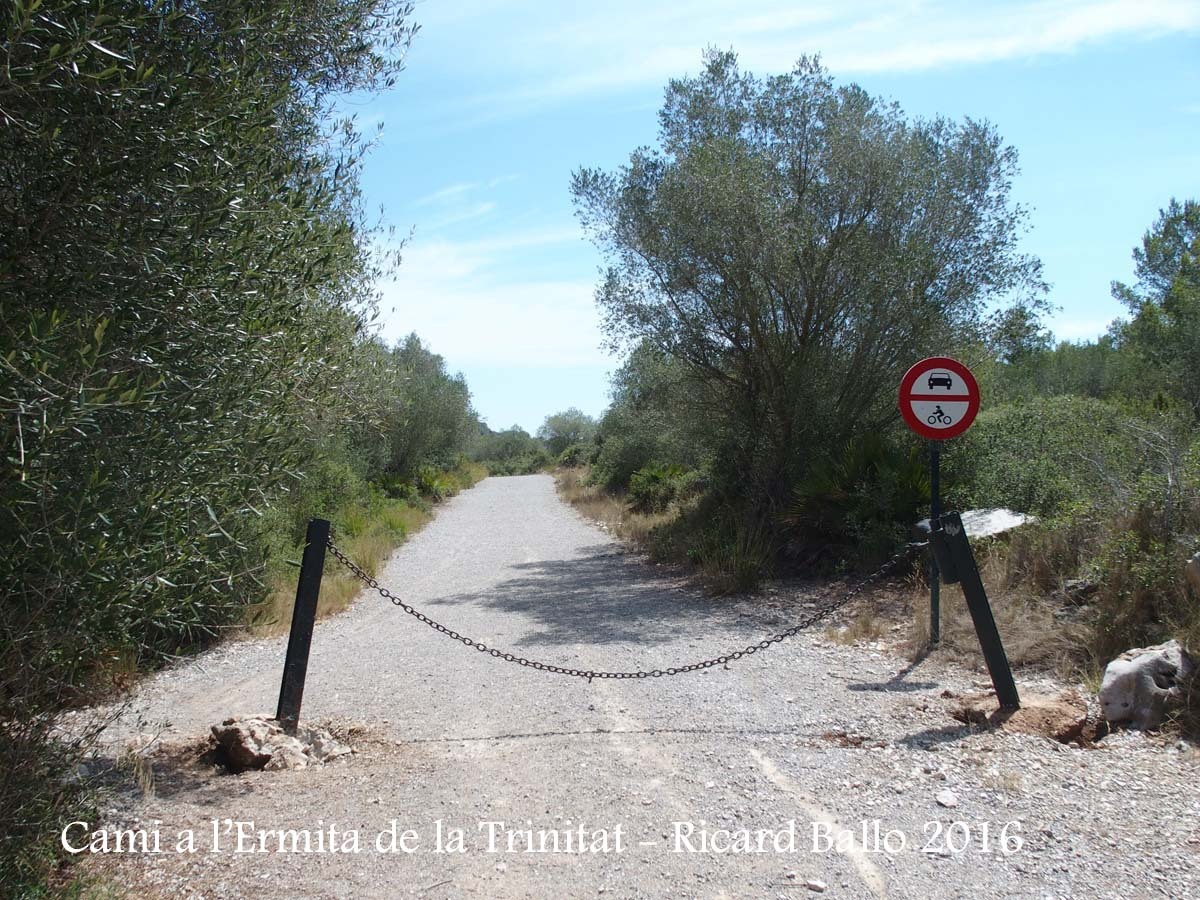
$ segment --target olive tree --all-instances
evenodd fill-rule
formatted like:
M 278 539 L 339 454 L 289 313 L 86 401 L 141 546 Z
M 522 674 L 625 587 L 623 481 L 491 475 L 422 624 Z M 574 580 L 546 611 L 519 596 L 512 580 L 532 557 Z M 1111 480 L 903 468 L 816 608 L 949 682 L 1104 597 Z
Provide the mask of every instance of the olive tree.
M 255 590 L 260 514 L 276 493 L 296 484 L 317 441 L 353 412 L 356 385 L 345 378 L 368 318 L 373 280 L 371 229 L 360 208 L 358 173 L 367 142 L 350 122 L 332 119 L 336 92 L 383 88 L 399 69 L 412 32 L 410 3 L 385 0 L 228 0 L 161 3 L 141 0 L 15 0 L 0 11 L 5 63 L 0 70 L 0 272 L 0 532 L 7 538 L 0 574 L 5 587 L 0 644 L 0 883 L 18 886 L 38 872 L 43 824 L 55 820 L 54 804 L 75 789 L 54 765 L 52 715 L 105 683 L 107 673 L 211 641 Z
M 802 58 L 790 73 L 761 79 L 740 70 L 734 53 L 709 51 L 701 75 L 670 81 L 659 117 L 659 147 L 638 149 L 613 173 L 584 168 L 574 173 L 571 188 L 578 216 L 610 262 L 596 295 L 607 334 L 616 349 L 644 342 L 681 363 L 700 386 L 696 415 L 704 417 L 722 469 L 749 496 L 772 507 L 821 450 L 896 421 L 894 389 L 904 369 L 922 355 L 949 347 L 959 336 L 977 331 L 987 303 L 1009 297 L 1032 298 L 1042 290 L 1038 263 L 1017 250 L 1025 214 L 1008 196 L 1017 156 L 984 121 L 908 120 L 896 105 L 871 96 L 855 84 L 837 86 L 816 59 Z
M 566 410 L 547 416 L 537 433 L 537 437 L 544 442 L 549 453 L 556 457 L 571 445 L 591 440 L 596 433 L 597 421 L 574 406 Z

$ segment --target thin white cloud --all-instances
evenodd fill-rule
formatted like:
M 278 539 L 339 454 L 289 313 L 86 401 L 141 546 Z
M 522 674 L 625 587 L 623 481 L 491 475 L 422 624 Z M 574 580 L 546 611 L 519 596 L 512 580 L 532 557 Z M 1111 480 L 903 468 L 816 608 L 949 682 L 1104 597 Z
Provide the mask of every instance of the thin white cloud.
M 670 78 L 700 68 L 700 49 L 710 45 L 735 48 L 747 68 L 763 72 L 786 71 L 804 53 L 820 53 L 833 72 L 843 74 L 913 71 L 1073 53 L 1090 44 L 1117 39 L 1143 39 L 1200 32 L 1200 4 L 1192 0 L 1017 0 L 1013 2 L 963 3 L 958 0 L 847 0 L 839 4 L 793 0 L 745 0 L 736 6 L 724 0 L 695 0 L 687 4 L 633 0 L 613 0 L 605 4 L 547 4 L 516 0 L 507 4 L 476 3 L 469 21 L 454 13 L 455 70 L 471 65 L 480 73 L 504 72 L 503 87 L 475 95 L 449 114 L 473 122 L 495 119 L 545 103 L 587 95 L 663 85 Z M 439 29 L 438 11 L 430 6 L 430 31 Z M 497 34 L 514 36 L 508 40 L 496 40 Z
M 464 205 L 445 212 L 426 221 L 424 225 L 427 229 L 432 230 L 440 229 L 450 225 L 457 224 L 485 217 L 495 210 L 496 204 L 492 202 L 478 202 Z
M 414 207 L 427 206 L 433 204 L 443 204 L 450 200 L 457 198 L 468 192 L 476 189 L 481 186 L 479 182 L 459 182 L 436 190 L 415 200 L 410 204 Z
M 517 180 L 518 176 L 513 174 L 506 174 L 493 177 L 485 181 L 469 181 L 459 182 L 448 185 L 424 195 L 411 202 L 411 207 L 420 207 L 434 205 L 443 206 L 462 200 L 466 195 L 483 190 L 490 190 L 503 184 Z

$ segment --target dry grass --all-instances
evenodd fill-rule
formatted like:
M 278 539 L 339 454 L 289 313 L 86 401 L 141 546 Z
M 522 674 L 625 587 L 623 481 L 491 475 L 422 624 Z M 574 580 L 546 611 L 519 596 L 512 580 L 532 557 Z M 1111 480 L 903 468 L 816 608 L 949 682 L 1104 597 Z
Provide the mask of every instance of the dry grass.
M 870 609 L 862 609 L 849 624 L 841 626 L 829 626 L 825 631 L 825 637 L 832 642 L 849 645 L 861 642 L 869 642 L 878 640 L 887 630 L 887 623 Z
M 1010 570 L 1001 553 L 984 551 L 977 554 L 981 561 L 980 571 L 995 620 L 1010 662 L 1014 666 L 1027 666 L 1055 672 L 1066 677 L 1080 677 L 1090 664 L 1080 653 L 1087 642 L 1087 628 L 1055 617 L 1055 612 L 1062 607 L 1027 582 L 1012 583 Z M 975 628 L 960 587 L 956 585 L 943 585 L 941 589 L 941 650 L 970 662 L 980 661 L 982 657 Z M 913 580 L 908 600 L 913 610 L 910 641 L 914 649 L 927 647 L 929 637 L 929 586 L 926 578 L 918 577 Z
M 997 770 L 989 770 L 982 778 L 983 786 L 992 790 L 1016 796 L 1024 794 L 1025 790 L 1024 778 L 1021 772 L 1013 770 Z
M 374 575 L 393 550 L 409 535 L 420 529 L 432 518 L 431 513 L 402 501 L 388 501 L 368 508 L 354 507 L 340 510 L 338 515 L 337 542 L 347 555 L 370 574 Z M 272 636 L 285 633 L 290 629 L 298 569 L 290 568 L 272 575 L 269 582 L 270 588 L 265 601 L 251 610 L 248 631 L 255 636 Z M 317 618 L 336 614 L 346 609 L 362 589 L 361 582 L 328 556 L 319 594 Z
M 603 525 L 619 538 L 630 541 L 644 549 L 648 547 L 651 532 L 656 528 L 672 521 L 678 517 L 679 511 L 675 506 L 659 513 L 642 513 L 630 510 L 624 498 L 608 493 L 601 487 L 587 484 L 588 468 L 566 468 L 555 471 L 556 486 L 561 497 L 575 508 L 584 516 Z

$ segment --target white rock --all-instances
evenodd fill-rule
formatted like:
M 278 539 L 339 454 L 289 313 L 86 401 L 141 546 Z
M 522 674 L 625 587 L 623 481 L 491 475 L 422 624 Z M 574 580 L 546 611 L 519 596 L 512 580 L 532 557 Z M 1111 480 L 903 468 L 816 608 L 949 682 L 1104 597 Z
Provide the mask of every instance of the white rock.
M 958 804 L 958 799 L 954 792 L 948 789 L 939 792 L 935 797 L 936 802 L 941 806 L 947 808 L 955 808 Z
M 809 879 L 806 883 L 806 887 L 811 891 L 818 893 L 822 893 L 826 891 L 827 887 L 826 883 L 817 879 Z
M 230 718 L 210 728 L 225 765 L 233 771 L 243 771 L 247 769 L 301 769 L 350 753 L 351 749 L 323 731 L 304 727 L 297 729 L 296 735 L 288 735 L 276 720 L 261 715 L 243 718 Z
M 1155 646 L 1126 651 L 1106 667 L 1099 694 L 1101 712 L 1110 723 L 1129 722 L 1133 727 L 1144 730 L 1156 728 L 1163 720 L 1168 703 L 1179 698 L 1184 692 L 1185 684 L 1196 673 L 1196 662 L 1175 639 Z

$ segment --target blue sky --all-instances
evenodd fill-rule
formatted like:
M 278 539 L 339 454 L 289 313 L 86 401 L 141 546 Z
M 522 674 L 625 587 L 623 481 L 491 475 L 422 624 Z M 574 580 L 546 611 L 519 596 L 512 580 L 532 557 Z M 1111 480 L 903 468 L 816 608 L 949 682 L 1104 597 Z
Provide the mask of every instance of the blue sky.
M 548 414 L 573 405 L 596 415 L 608 404 L 608 375 L 620 362 L 603 352 L 593 293 L 601 260 L 574 221 L 568 189 L 570 174 L 581 165 L 617 168 L 635 147 L 655 143 L 657 110 L 668 78 L 697 73 L 705 46 L 734 49 L 744 68 L 761 75 L 787 71 L 802 53 L 819 53 L 834 76 L 895 100 L 911 115 L 987 118 L 1020 153 L 1022 174 L 1013 184 L 1012 197 L 1032 211 L 1024 249 L 1041 257 L 1057 311 L 1050 325 L 1061 339 L 1093 339 L 1122 311 L 1109 295 L 1110 281 L 1132 279 L 1131 249 L 1170 197 L 1200 197 L 1200 0 L 1015 0 L 999 3 L 764 0 L 563 2 L 510 0 L 418 0 L 415 18 L 421 27 L 402 75 L 388 94 L 350 104 L 363 127 L 383 122 L 382 136 L 364 171 L 364 197 L 402 234 L 412 231 L 397 278 L 382 285 L 382 335 L 393 340 L 414 330 L 468 379 L 476 408 L 494 429 L 518 424 L 533 432 Z

